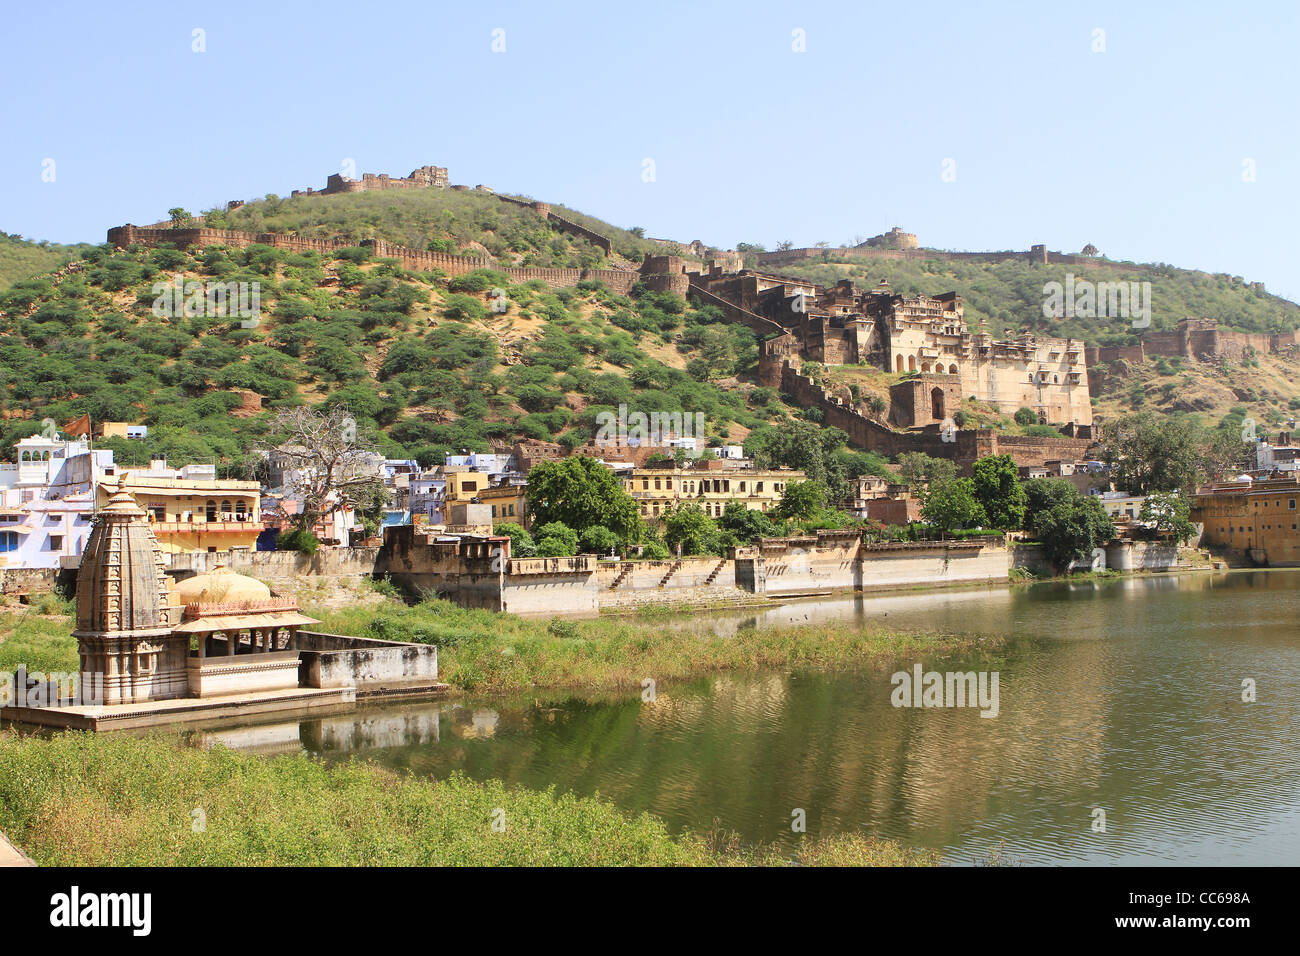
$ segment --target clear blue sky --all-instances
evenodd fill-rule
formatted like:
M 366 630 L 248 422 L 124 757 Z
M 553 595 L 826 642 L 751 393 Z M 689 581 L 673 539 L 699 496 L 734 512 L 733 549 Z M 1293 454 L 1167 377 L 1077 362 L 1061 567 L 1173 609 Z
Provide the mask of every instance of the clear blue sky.
M 351 158 L 359 171 L 403 175 L 423 164 L 448 166 L 453 183 L 483 184 L 565 204 L 649 235 L 732 247 L 737 241 L 835 244 L 901 225 L 931 247 L 974 250 L 1023 249 L 1036 242 L 1071 252 L 1091 241 L 1109 256 L 1238 274 L 1300 300 L 1296 232 L 1300 201 L 1300 3 L 1282 0 L 1246 4 L 1204 3 L 652 3 L 608 1 L 588 4 L 538 3 L 24 3 L 6 8 L 0 52 L 7 69 L 0 105 L 0 230 L 57 241 L 101 241 L 110 225 L 156 221 L 176 204 L 196 211 L 225 201 L 316 186 Z M 192 53 L 194 29 L 205 30 L 206 53 Z M 55 160 L 55 182 L 41 181 L 45 159 Z M 491 50 L 496 28 L 505 30 L 505 53 Z M 945 159 L 955 160 L 955 182 L 941 180 Z M 806 53 L 793 52 L 794 30 L 804 30 Z M 1244 160 L 1254 160 L 1255 182 L 1242 182 Z M 655 161 L 655 182 L 641 178 L 646 158 Z M 1104 30 L 1105 52 L 1093 52 L 1095 28 Z

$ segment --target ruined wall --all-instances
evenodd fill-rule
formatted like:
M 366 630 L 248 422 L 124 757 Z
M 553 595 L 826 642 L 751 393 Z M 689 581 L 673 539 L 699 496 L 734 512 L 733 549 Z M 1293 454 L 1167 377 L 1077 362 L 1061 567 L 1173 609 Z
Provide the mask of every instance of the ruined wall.
M 770 596 L 805 594 L 815 592 L 859 589 L 862 583 L 862 570 L 859 562 L 862 543 L 860 534 L 855 532 L 819 532 L 814 536 L 780 539 L 762 539 L 756 549 L 761 562 L 765 593 Z
M 437 646 L 432 645 L 403 643 L 299 630 L 295 638 L 300 660 L 300 685 L 309 687 L 326 688 L 358 686 L 358 696 L 363 696 L 361 685 L 368 685 L 369 693 L 398 691 L 405 686 L 427 686 L 438 678 Z
M 1146 354 L 1217 362 L 1220 358 L 1239 363 L 1251 351 L 1257 354 L 1269 354 L 1276 353 L 1300 344 L 1300 329 L 1282 333 L 1244 333 L 1221 327 L 1214 318 L 1188 318 L 1180 321 L 1176 329 L 1170 331 L 1148 332 L 1142 336 Z
M 1094 442 L 1091 438 L 1004 436 L 990 429 L 958 429 L 952 442 L 945 442 L 934 425 L 924 432 L 905 432 L 895 431 L 857 412 L 798 372 L 787 360 L 782 366 L 780 389 L 799 407 L 819 407 L 823 413 L 823 424 L 839 428 L 848 434 L 850 445 L 889 456 L 911 451 L 919 451 L 932 456 L 954 460 L 964 471 L 976 460 L 989 455 L 1010 454 L 1018 466 L 1039 466 L 1056 459 L 1075 460 L 1083 457 Z
M 1090 346 L 1086 348 L 1085 353 L 1087 363 L 1090 367 L 1100 362 L 1109 363 L 1121 359 L 1131 363 L 1143 363 L 1146 359 L 1144 342 L 1140 342 L 1135 345 L 1127 346 Z
M 58 568 L 0 568 L 0 594 L 13 594 L 30 591 L 48 591 L 53 588 L 60 573 Z
M 1001 538 L 987 540 L 973 539 L 943 542 L 901 542 L 864 545 L 861 562 L 861 589 L 865 591 L 922 585 L 936 586 L 994 581 L 1006 582 L 1011 566 L 1011 553 Z
M 954 252 L 914 248 L 891 249 L 862 247 L 841 247 L 832 249 L 804 248 L 757 254 L 757 264 L 761 266 L 776 266 L 807 261 L 811 259 L 860 260 L 929 260 L 972 262 L 996 262 L 1014 260 L 1095 268 L 1103 267 L 1128 272 L 1145 271 L 1146 267 L 1139 264 L 1116 262 L 1092 257 L 1044 251 L 1041 247 L 1027 251 L 1009 250 L 990 252 Z
M 168 572 L 181 579 L 196 574 L 209 572 L 218 565 L 225 565 L 233 571 L 276 584 L 287 584 L 306 576 L 321 578 L 361 578 L 373 575 L 379 551 L 378 547 L 324 548 L 309 556 L 295 551 L 239 551 L 174 553 L 163 556 L 170 562 Z
M 601 565 L 597 575 L 599 604 L 601 608 L 628 608 L 668 603 L 692 604 L 732 603 L 748 599 L 749 594 L 736 586 L 736 561 L 712 556 L 699 556 L 677 560 L 620 562 Z
M 638 279 L 638 275 L 631 271 L 608 269 L 561 269 L 506 266 L 486 257 L 479 258 L 413 249 L 379 240 L 362 240 L 360 245 L 371 249 L 375 257 L 396 259 L 404 269 L 421 272 L 440 272 L 448 276 L 456 276 L 479 269 L 492 269 L 503 272 L 520 283 L 538 278 L 553 288 L 571 287 L 584 280 L 600 280 L 620 294 L 627 294 Z M 343 240 L 304 238 L 272 233 L 253 233 L 205 228 L 161 229 L 138 227 L 129 224 L 108 230 L 108 241 L 119 248 L 135 244 L 150 246 L 165 243 L 179 246 L 232 246 L 241 248 L 256 244 L 297 252 L 314 252 L 327 256 L 358 244 Z
M 498 199 L 517 205 L 530 207 L 549 222 L 562 231 L 586 240 L 600 248 L 608 256 L 612 254 L 612 242 L 609 238 L 575 222 L 564 218 L 551 211 L 549 204 L 502 195 L 498 195 Z

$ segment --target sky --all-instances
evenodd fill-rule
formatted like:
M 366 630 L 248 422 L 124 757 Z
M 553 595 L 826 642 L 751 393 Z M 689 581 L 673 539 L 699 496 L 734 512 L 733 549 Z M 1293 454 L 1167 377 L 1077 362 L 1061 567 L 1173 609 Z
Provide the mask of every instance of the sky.
M 8 73 L 0 99 L 0 231 L 59 242 L 102 241 L 112 225 L 160 221 L 174 205 L 191 210 L 314 186 L 341 169 L 403 176 L 423 164 L 449 167 L 451 183 L 480 184 L 565 205 L 650 236 L 715 245 L 847 243 L 900 225 L 930 248 L 965 250 L 1026 249 L 1037 242 L 1070 253 L 1091 242 L 1109 257 L 1234 274 L 1300 301 L 1296 232 L 1300 198 L 1300 2 L 1041 3 L 803 2 L 393 3 L 11 3 L 0 24 L 0 53 Z

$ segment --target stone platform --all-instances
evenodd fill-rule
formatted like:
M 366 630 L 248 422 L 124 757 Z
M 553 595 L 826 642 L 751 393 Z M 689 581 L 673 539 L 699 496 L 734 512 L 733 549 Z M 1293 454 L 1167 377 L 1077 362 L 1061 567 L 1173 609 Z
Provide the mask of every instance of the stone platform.
M 0 833 L 0 867 L 28 867 L 35 866 L 34 862 L 12 844 L 8 840 L 3 833 Z
M 0 707 L 0 718 L 31 725 L 64 729 L 96 731 L 158 727 L 190 722 L 220 720 L 289 711 L 301 713 L 342 705 L 355 705 L 356 687 L 300 688 L 273 690 L 210 698 L 183 698 L 120 705 L 52 707 Z

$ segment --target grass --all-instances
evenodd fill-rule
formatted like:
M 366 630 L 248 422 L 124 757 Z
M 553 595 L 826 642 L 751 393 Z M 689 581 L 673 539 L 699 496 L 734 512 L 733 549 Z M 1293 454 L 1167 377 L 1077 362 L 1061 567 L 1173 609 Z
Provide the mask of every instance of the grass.
M 42 596 L 35 604 L 20 608 L 0 607 L 0 672 L 14 672 L 22 665 L 30 672 L 76 672 L 79 667 L 77 644 L 71 633 L 73 623 L 71 603 L 52 594 Z
M 652 815 L 629 816 L 601 798 L 506 788 L 500 781 L 473 781 L 459 775 L 438 782 L 399 774 L 361 760 L 328 767 L 306 755 L 264 757 L 184 746 L 177 737 L 64 733 L 51 738 L 0 731 L 0 829 L 41 865 L 442 865 L 895 866 L 938 865 L 939 855 L 856 833 L 802 842 L 796 851 L 744 846 L 723 833 L 673 835 Z M 505 692 L 534 687 L 577 687 L 592 691 L 637 687 L 647 675 L 659 682 L 721 670 L 769 667 L 831 668 L 875 665 L 914 654 L 954 653 L 973 648 L 976 639 L 827 625 L 765 630 L 747 628 L 728 638 L 713 634 L 706 620 L 677 629 L 660 617 L 539 620 L 465 609 L 436 599 L 410 606 L 390 597 L 380 605 L 311 611 L 328 631 L 439 644 L 442 676 L 462 691 Z M 76 670 L 77 659 L 67 602 L 52 601 L 19 611 L 0 611 L 0 669 Z M 505 831 L 493 830 L 493 820 L 505 820 Z
M 720 671 L 771 667 L 821 669 L 873 665 L 917 654 L 951 654 L 974 649 L 978 639 L 970 636 L 907 633 L 838 623 L 767 629 L 744 629 L 731 636 L 716 635 L 707 619 L 696 619 L 687 626 L 674 626 L 658 617 L 538 620 L 463 608 L 435 599 L 408 606 L 395 601 L 359 609 L 306 611 L 323 621 L 319 629 L 340 633 L 438 644 L 441 678 L 463 691 L 507 692 L 538 687 L 561 687 L 591 690 L 639 687 L 646 676 L 661 682 Z
M 720 833 L 671 835 L 662 822 L 647 814 L 628 816 L 600 798 L 505 788 L 499 781 L 473 782 L 459 775 L 437 782 L 395 773 L 361 761 L 328 767 L 306 756 L 256 757 L 218 748 L 208 751 L 178 745 L 174 738 L 65 733 L 49 739 L 0 732 L 0 829 L 42 866 L 183 866 L 510 865 L 527 866 L 938 865 L 938 855 L 861 835 L 806 841 L 792 854 L 767 846 L 746 848 Z
M 322 621 L 315 629 L 336 633 L 439 645 L 440 676 L 459 691 L 502 693 L 538 688 L 572 688 L 590 691 L 639 687 L 646 676 L 660 682 L 722 671 L 763 668 L 823 669 L 873 666 L 918 654 L 955 654 L 987 646 L 987 638 L 946 634 L 914 634 L 841 623 L 766 629 L 747 628 L 729 636 L 715 634 L 707 619 L 687 619 L 686 626 L 659 614 L 577 620 L 564 618 L 534 619 L 465 608 L 433 598 L 411 606 L 391 597 L 379 603 L 334 610 L 307 606 L 304 612 Z M 78 662 L 70 604 L 58 601 L 19 611 L 0 611 L 0 670 L 76 671 Z

